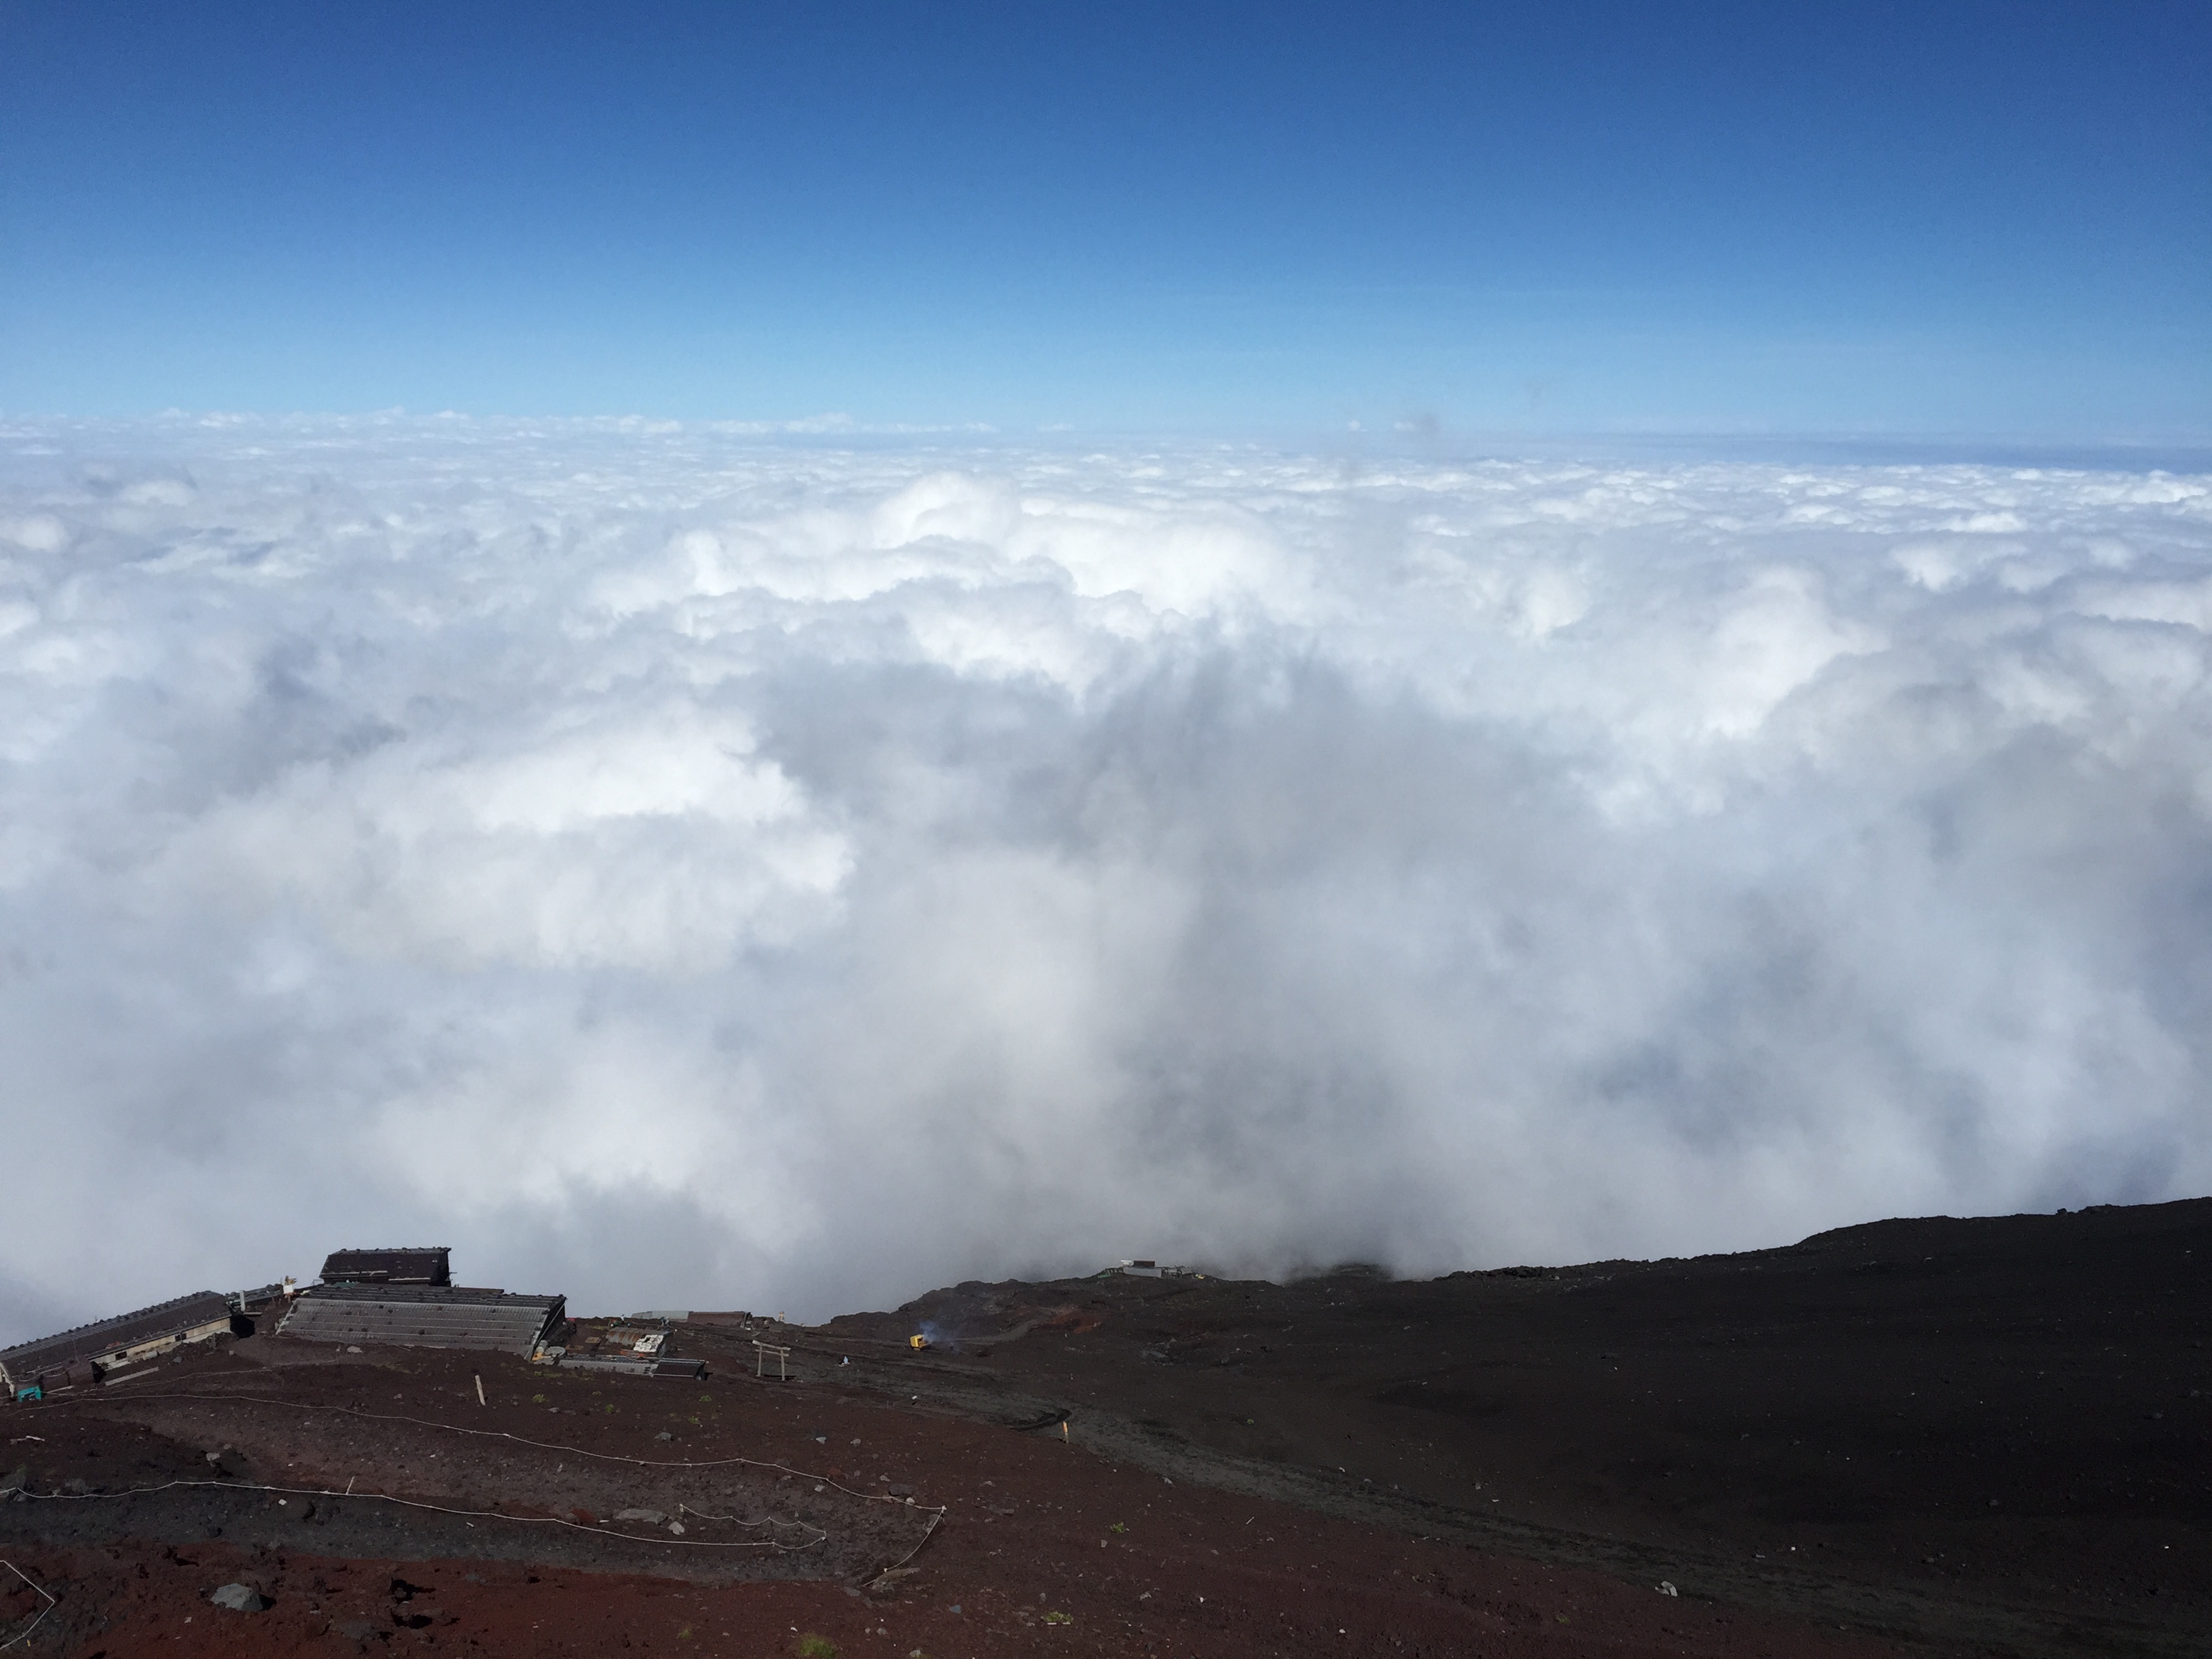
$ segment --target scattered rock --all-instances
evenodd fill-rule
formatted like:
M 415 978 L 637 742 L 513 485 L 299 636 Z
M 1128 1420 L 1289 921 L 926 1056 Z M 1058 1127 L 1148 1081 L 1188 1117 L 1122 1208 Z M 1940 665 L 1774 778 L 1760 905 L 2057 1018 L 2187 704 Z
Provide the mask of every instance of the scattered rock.
M 672 1442 L 674 1437 L 672 1431 L 665 1430 L 659 1432 L 655 1437 L 658 1441 L 665 1442 Z
M 668 1518 L 665 1512 L 649 1509 L 629 1509 L 617 1512 L 614 1517 L 617 1521 L 641 1522 L 655 1526 L 662 1525 Z
M 1670 1582 L 1662 1580 L 1656 1587 L 1660 1593 L 1669 1597 L 1679 1597 L 1679 1592 L 1676 1586 Z
M 243 1583 L 233 1583 L 222 1586 L 210 1593 L 208 1600 L 215 1606 L 244 1613 L 256 1613 L 264 1610 L 269 1604 L 258 1591 Z

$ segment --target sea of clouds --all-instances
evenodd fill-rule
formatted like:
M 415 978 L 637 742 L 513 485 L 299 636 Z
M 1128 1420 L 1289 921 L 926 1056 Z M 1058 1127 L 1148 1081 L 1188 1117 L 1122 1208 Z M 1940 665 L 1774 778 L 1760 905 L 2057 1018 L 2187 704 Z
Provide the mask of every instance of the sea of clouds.
M 568 1292 L 580 1309 L 739 1305 L 817 1317 L 964 1278 L 1084 1270 L 1134 1255 L 1267 1273 L 1356 1257 L 1406 1271 L 1763 1246 L 1866 1218 L 2160 1200 L 2212 1188 L 2212 479 L 1995 467 L 1360 461 L 1259 449 L 927 447 L 619 424 L 398 419 L 0 424 L 0 1339 L 190 1290 L 308 1275 L 332 1246 L 450 1243 L 464 1281 Z

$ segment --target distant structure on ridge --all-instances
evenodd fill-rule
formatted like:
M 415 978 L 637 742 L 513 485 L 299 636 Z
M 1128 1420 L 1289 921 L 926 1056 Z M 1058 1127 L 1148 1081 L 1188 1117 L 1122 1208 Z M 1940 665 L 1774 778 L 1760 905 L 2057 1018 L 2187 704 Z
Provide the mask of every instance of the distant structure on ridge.
M 319 1278 L 325 1285 L 418 1285 L 443 1288 L 451 1285 L 450 1246 L 339 1249 L 326 1257 Z

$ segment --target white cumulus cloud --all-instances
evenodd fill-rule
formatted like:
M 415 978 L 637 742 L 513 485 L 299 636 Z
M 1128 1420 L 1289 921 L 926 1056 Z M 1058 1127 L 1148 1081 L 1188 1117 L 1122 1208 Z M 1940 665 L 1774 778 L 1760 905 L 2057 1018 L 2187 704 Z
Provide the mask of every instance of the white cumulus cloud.
M 1356 1256 L 1417 1273 L 1487 1262 L 1741 1248 L 1868 1216 L 2162 1198 L 2212 1189 L 2212 480 L 1981 466 L 1371 463 L 1224 447 L 1094 453 L 908 439 L 837 450 L 734 427 L 374 420 L 0 425 L 0 1110 L 13 1243 L 0 1271 L 0 1337 L 191 1288 L 308 1271 L 337 1244 L 452 1243 L 468 1281 L 567 1291 L 586 1307 L 748 1305 L 818 1315 L 969 1276 L 1084 1268 L 1138 1254 L 1267 1273 Z

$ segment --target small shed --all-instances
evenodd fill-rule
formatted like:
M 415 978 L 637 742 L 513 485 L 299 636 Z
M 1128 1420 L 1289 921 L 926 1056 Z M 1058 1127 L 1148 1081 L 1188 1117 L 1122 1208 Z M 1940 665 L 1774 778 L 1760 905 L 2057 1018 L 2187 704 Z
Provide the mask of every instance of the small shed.
M 319 1276 L 323 1284 L 365 1285 L 405 1285 L 440 1287 L 450 1285 L 450 1246 L 339 1249 L 331 1253 L 325 1260 Z

